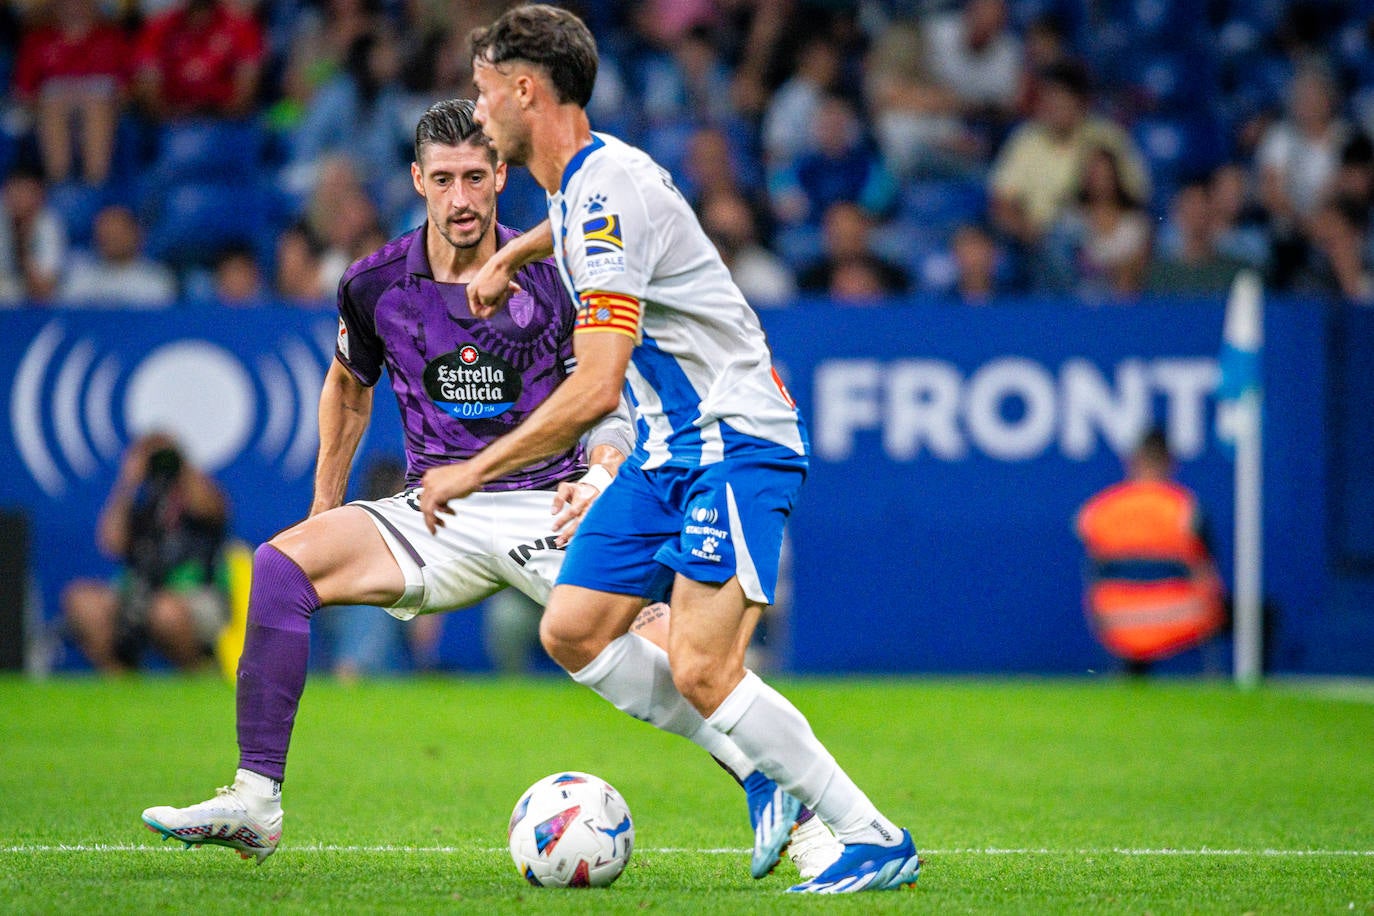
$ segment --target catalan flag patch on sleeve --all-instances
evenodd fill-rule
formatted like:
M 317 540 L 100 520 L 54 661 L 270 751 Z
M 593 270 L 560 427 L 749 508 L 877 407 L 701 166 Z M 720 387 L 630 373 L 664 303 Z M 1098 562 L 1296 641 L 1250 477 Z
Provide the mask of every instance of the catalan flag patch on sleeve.
M 640 333 L 641 302 L 635 297 L 619 293 L 592 290 L 579 295 L 581 304 L 577 314 L 574 331 L 611 331 L 624 334 L 638 341 Z

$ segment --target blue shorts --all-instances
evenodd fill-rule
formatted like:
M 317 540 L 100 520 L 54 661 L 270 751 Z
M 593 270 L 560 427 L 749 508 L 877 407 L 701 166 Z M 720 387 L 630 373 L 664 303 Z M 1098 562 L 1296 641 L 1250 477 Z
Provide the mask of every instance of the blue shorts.
M 701 583 L 722 583 L 737 576 L 749 600 L 769 605 L 774 599 L 784 527 L 807 471 L 807 460 L 784 448 L 762 450 L 701 467 L 684 468 L 665 466 L 648 471 L 626 462 L 615 480 L 591 507 L 570 544 L 557 582 L 611 593 L 651 597 L 662 585 L 666 569 Z

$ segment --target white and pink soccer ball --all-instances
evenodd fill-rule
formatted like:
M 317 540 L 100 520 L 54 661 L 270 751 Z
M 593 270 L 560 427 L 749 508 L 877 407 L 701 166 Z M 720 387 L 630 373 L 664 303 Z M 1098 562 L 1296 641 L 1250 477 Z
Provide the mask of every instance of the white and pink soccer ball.
M 533 784 L 521 797 L 512 814 L 508 832 L 510 853 L 519 872 L 531 885 L 546 887 L 603 887 L 618 879 L 631 855 L 634 839 L 634 828 L 627 805 L 618 792 L 606 781 L 589 774 L 570 771 L 550 775 Z

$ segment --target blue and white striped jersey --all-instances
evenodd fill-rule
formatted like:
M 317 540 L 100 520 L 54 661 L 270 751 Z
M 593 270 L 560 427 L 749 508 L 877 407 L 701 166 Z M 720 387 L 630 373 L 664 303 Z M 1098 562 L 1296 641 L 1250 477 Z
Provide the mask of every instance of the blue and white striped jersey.
M 577 153 L 566 167 L 559 190 L 548 198 L 557 268 L 579 306 L 576 332 L 621 332 L 637 342 L 627 377 L 641 423 L 635 458 L 643 467 L 707 465 L 744 451 L 780 445 L 803 457 L 809 452 L 804 424 L 774 367 L 762 328 L 686 201 L 673 185 L 670 175 L 644 152 L 608 135 L 594 132 L 592 142 Z

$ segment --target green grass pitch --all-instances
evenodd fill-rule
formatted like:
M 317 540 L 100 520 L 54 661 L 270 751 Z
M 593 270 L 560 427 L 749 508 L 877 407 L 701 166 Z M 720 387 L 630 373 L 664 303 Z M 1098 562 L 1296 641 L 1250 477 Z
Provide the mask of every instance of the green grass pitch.
M 748 878 L 748 821 L 740 790 L 694 747 L 627 718 L 565 679 L 425 679 L 346 685 L 312 679 L 298 721 L 284 797 L 287 814 L 283 846 L 259 868 L 221 847 L 184 851 L 145 829 L 138 818 L 144 806 L 198 802 L 232 778 L 235 761 L 232 691 L 219 681 L 150 677 L 119 682 L 0 680 L 0 913 L 676 913 L 873 912 L 980 913 L 1374 913 L 1374 689 L 1279 684 L 1248 693 L 1209 683 L 1006 680 L 779 680 L 840 760 L 884 810 L 910 828 L 927 861 L 913 890 L 821 900 L 783 895 L 796 874 L 788 862 L 758 883 Z M 636 820 L 636 852 L 624 876 L 608 890 L 531 889 L 518 877 L 505 851 L 505 822 L 522 789 L 559 768 L 595 772 L 621 789 Z

